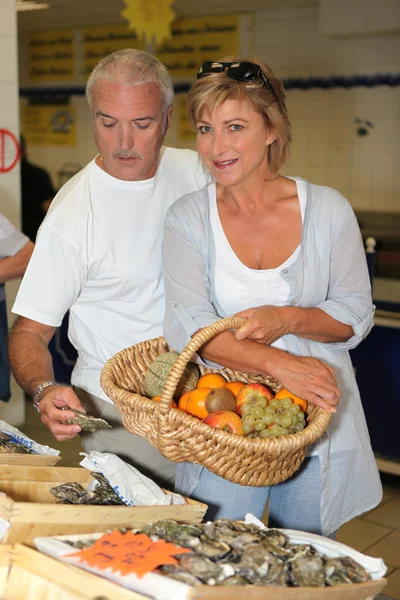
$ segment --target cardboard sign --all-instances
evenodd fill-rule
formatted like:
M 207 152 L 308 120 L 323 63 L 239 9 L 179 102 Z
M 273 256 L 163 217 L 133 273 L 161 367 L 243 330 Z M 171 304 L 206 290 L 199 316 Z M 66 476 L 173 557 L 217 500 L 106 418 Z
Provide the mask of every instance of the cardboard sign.
M 102 570 L 110 569 L 123 575 L 134 572 L 139 578 L 162 565 L 177 564 L 177 560 L 173 556 L 191 552 L 191 550 L 178 547 L 162 540 L 154 542 L 145 534 L 134 534 L 131 530 L 124 534 L 115 529 L 110 534 L 106 534 L 99 538 L 92 546 L 64 556 L 65 557 L 75 557 L 92 567 L 96 567 Z

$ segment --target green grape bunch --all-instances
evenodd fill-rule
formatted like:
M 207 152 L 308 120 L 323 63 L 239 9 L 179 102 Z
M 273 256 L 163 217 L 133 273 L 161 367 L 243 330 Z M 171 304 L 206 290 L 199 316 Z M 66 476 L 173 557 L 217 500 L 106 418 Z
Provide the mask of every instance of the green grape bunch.
M 244 403 L 242 407 L 242 422 L 244 437 L 254 433 L 261 438 L 274 437 L 301 432 L 306 427 L 306 416 L 298 404 L 293 403 L 292 399 L 288 397 L 280 399 L 272 399 L 268 405 L 266 398 L 260 398 L 255 401 Z

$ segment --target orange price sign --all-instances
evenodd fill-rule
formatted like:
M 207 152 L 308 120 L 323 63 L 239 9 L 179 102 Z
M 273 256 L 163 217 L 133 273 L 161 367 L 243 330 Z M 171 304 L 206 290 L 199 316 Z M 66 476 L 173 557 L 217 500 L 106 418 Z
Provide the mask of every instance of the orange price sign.
M 64 556 L 65 557 L 75 557 L 80 561 L 86 562 L 90 566 L 103 570 L 108 568 L 123 575 L 135 573 L 139 578 L 162 565 L 177 564 L 176 555 L 187 553 L 192 551 L 161 540 L 154 542 L 145 534 L 135 534 L 130 531 L 124 534 L 115 529 L 110 534 L 106 534 L 99 538 L 92 546 Z

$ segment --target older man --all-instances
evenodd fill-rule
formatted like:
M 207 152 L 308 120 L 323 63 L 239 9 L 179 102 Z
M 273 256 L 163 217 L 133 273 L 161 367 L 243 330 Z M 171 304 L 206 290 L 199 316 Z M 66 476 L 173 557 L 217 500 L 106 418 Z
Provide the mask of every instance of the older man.
M 90 76 L 87 86 L 87 98 L 92 110 L 94 137 L 100 154 L 58 192 L 39 232 L 35 251 L 13 308 L 19 316 L 10 338 L 10 362 L 17 381 L 31 395 L 44 423 L 58 440 L 69 440 L 80 432 L 79 426 L 65 424 L 74 414 L 63 407 L 78 409 L 82 406 L 90 413 L 106 418 L 114 425 L 113 429 L 82 435 L 84 450 L 110 451 L 129 461 L 154 478 L 164 483 L 173 479 L 175 467 L 144 439 L 130 434 L 122 427 L 119 414 L 100 387 L 100 372 L 105 362 L 118 351 L 138 342 L 161 335 L 164 309 L 161 251 L 163 221 L 166 210 L 179 196 L 203 187 L 208 181 L 195 152 L 162 147 L 171 118 L 173 99 L 173 87 L 165 67 L 150 54 L 130 49 L 113 53 L 101 61 Z M 78 360 L 72 376 L 73 388 L 57 386 L 54 377 L 48 343 L 67 310 L 70 311 L 69 337 L 78 351 Z

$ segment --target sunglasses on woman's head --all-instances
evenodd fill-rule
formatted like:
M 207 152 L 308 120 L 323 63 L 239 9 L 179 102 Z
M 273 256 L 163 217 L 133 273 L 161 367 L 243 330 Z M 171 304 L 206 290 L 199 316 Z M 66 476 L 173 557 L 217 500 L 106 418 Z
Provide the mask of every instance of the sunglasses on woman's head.
M 225 72 L 231 79 L 242 82 L 249 83 L 261 79 L 263 83 L 272 93 L 279 105 L 279 102 L 275 92 L 267 78 L 260 67 L 256 64 L 251 62 L 216 62 L 210 61 L 202 64 L 199 69 L 197 75 L 197 80 L 212 74 Z

